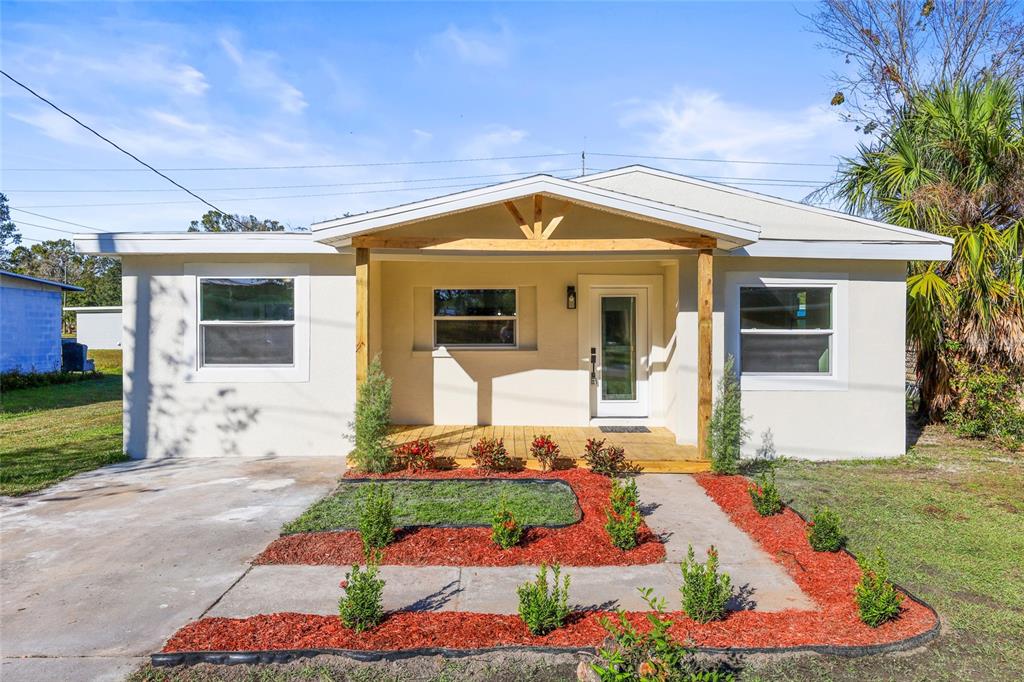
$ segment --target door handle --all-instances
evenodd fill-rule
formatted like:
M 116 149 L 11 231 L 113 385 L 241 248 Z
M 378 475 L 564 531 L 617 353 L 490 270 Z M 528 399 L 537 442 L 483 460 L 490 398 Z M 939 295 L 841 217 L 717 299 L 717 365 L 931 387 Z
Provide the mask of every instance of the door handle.
M 592 385 L 597 385 L 598 383 L 596 369 L 597 356 L 595 347 L 591 347 L 590 352 L 590 365 L 591 363 L 590 380 Z

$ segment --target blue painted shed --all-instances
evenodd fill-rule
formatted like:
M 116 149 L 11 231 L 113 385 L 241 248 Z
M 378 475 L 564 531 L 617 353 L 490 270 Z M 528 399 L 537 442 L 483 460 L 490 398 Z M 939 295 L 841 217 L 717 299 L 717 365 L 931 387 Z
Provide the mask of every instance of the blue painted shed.
M 47 372 L 61 369 L 61 347 L 62 291 L 84 291 L 80 287 L 6 271 L 0 269 L 0 371 L 19 370 L 23 372 Z

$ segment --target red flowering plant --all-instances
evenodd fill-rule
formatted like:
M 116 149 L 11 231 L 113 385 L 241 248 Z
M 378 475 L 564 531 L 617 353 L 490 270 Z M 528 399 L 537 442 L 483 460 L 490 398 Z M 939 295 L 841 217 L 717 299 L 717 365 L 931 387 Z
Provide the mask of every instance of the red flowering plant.
M 418 439 L 401 444 L 393 450 L 399 468 L 408 469 L 415 472 L 427 470 L 436 467 L 435 456 L 436 448 L 428 439 Z
M 605 439 L 596 439 L 590 438 L 586 442 L 583 458 L 592 472 L 611 477 L 637 471 L 637 467 L 626 460 L 624 447 L 607 444 Z
M 531 454 L 541 464 L 542 470 L 547 471 L 552 469 L 560 453 L 560 448 L 552 439 L 550 435 L 535 435 L 530 448 Z
M 486 470 L 497 471 L 510 468 L 511 460 L 501 438 L 490 438 L 484 437 L 471 447 L 471 455 L 477 467 Z
M 507 549 L 520 543 L 524 529 L 515 517 L 512 511 L 508 509 L 506 501 L 503 497 L 499 507 L 493 518 L 491 538 L 494 543 L 502 549 Z

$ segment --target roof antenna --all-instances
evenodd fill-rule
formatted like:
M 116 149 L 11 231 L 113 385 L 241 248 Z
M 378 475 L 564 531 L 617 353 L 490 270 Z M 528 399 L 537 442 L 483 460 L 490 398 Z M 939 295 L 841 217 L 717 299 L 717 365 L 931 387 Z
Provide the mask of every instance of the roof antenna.
M 585 150 L 586 142 L 586 136 L 584 136 L 583 141 L 583 148 L 581 151 L 581 176 L 586 174 L 586 154 Z

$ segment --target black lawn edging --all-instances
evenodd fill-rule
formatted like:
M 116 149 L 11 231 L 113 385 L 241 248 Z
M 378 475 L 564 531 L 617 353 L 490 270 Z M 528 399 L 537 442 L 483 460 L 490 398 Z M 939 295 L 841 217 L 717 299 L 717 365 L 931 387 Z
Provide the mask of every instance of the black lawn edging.
M 394 651 L 376 651 L 324 648 L 320 649 L 188 652 L 158 653 L 151 654 L 151 666 L 158 667 L 188 666 L 203 663 L 222 665 L 244 665 L 280 663 L 323 655 L 341 656 L 362 662 L 397 661 L 422 656 L 441 656 L 447 658 L 459 658 L 490 653 L 511 652 L 565 654 L 593 654 L 597 647 L 556 647 L 512 645 L 469 649 L 425 648 Z M 807 653 L 853 658 L 908 651 L 924 645 L 937 638 L 941 631 L 942 622 L 939 614 L 932 606 L 898 583 L 892 582 L 894 586 L 911 600 L 929 611 L 934 617 L 934 623 L 928 630 L 899 640 L 873 645 L 800 645 L 789 647 L 686 647 L 694 653 L 713 655 L 737 655 Z M 800 512 L 784 502 L 785 505 L 807 524 L 809 520 Z M 856 556 L 844 546 L 840 551 L 857 561 Z M 377 481 L 381 479 L 352 479 L 358 480 Z M 390 480 L 424 480 L 403 478 Z M 529 480 L 552 480 L 548 479 L 524 479 Z
M 518 484 L 533 483 L 548 485 L 561 485 L 567 487 L 573 498 L 574 520 L 566 523 L 556 524 L 538 524 L 524 525 L 523 528 L 547 528 L 556 529 L 569 527 L 577 524 L 583 519 L 583 514 L 576 491 L 567 480 L 556 478 L 512 478 L 490 477 L 453 477 L 447 478 L 401 477 L 380 478 L 368 477 L 341 478 L 337 488 L 329 494 L 335 495 L 346 484 L 385 483 L 390 481 L 407 482 L 445 482 L 449 481 L 462 482 L 510 482 Z M 491 523 L 437 523 L 435 524 L 413 524 L 396 526 L 397 529 L 413 530 L 427 528 L 457 529 L 468 528 L 491 528 Z M 357 531 L 356 527 L 335 527 L 329 529 L 314 531 L 297 531 L 289 533 L 281 533 L 280 537 L 309 534 Z

